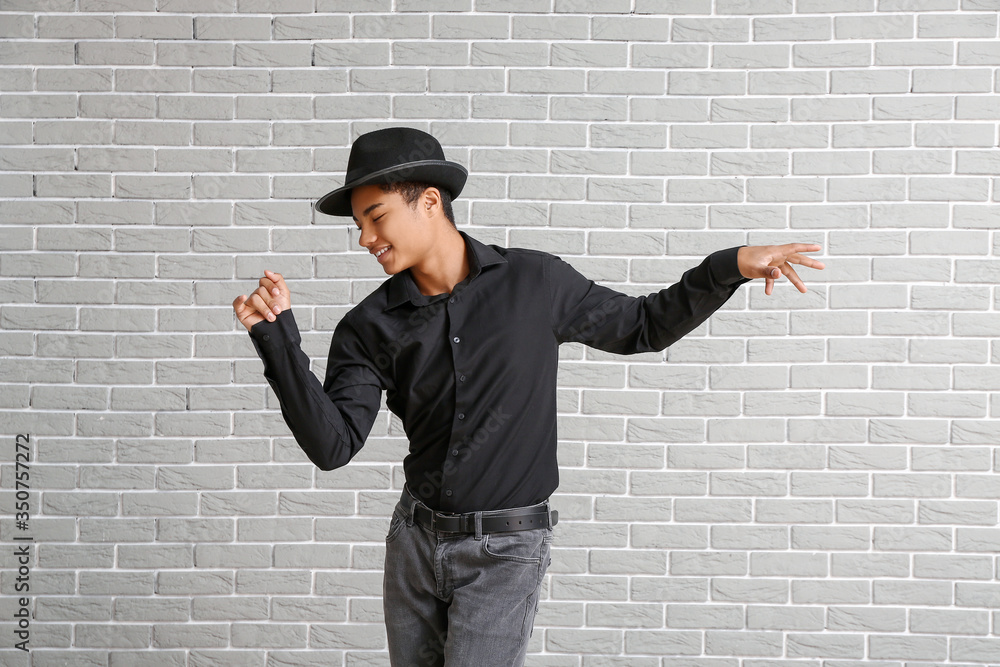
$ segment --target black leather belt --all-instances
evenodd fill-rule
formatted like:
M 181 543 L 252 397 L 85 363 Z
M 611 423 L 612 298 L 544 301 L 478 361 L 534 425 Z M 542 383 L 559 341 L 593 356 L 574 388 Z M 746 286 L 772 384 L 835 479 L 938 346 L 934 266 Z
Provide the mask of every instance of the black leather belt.
M 481 512 L 481 531 L 485 533 L 513 531 L 551 527 L 558 522 L 558 511 L 549 509 L 547 501 L 533 506 Z M 432 530 L 476 534 L 475 512 L 458 514 L 434 511 L 416 499 L 404 488 L 401 500 L 408 508 L 412 508 L 414 521 Z

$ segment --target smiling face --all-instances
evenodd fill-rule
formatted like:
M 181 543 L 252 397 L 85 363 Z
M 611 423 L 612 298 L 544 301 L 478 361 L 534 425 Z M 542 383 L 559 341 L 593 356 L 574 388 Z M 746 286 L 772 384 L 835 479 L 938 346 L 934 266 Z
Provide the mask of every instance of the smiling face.
M 375 256 L 387 274 L 392 275 L 418 264 L 425 259 L 433 248 L 437 223 L 432 216 L 434 193 L 426 190 L 412 208 L 399 193 L 383 191 L 379 185 L 367 185 L 352 189 L 351 198 L 354 220 L 360 231 L 359 244 Z

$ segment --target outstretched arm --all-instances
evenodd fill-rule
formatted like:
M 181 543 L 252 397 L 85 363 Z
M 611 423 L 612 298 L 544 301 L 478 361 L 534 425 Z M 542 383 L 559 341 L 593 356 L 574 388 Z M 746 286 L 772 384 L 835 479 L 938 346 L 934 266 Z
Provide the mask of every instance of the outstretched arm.
M 713 252 L 697 266 L 685 271 L 677 283 L 648 295 L 632 297 L 589 280 L 561 259 L 554 256 L 546 263 L 546 276 L 551 304 L 553 334 L 558 342 L 579 342 L 606 351 L 623 354 L 663 350 L 697 327 L 730 298 L 739 286 L 749 280 L 738 270 L 737 247 Z
M 763 277 L 766 281 L 765 293 L 770 295 L 775 281 L 784 275 L 803 293 L 807 289 L 791 265 L 795 264 L 820 269 L 825 268 L 822 263 L 800 253 L 820 251 L 820 245 L 792 243 L 772 246 L 740 246 L 714 252 L 697 266 L 685 272 L 678 283 L 646 296 L 630 297 L 590 281 L 557 257 L 546 264 L 546 276 L 552 304 L 553 330 L 559 342 L 570 341 L 580 342 L 607 351 L 623 354 L 661 350 L 678 340 L 703 322 L 729 299 L 740 285 L 752 279 Z

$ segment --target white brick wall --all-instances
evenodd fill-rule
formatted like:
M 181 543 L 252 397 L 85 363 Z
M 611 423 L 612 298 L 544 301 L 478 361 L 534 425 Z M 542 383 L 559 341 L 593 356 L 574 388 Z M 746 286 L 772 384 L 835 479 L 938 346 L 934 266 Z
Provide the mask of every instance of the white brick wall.
M 268 268 L 285 273 L 313 367 L 321 377 L 333 325 L 385 277 L 360 251 L 344 220 L 312 215 L 310 203 L 340 182 L 353 137 L 389 123 L 431 130 L 473 174 L 455 210 L 464 229 L 486 242 L 556 251 L 596 280 L 635 295 L 659 289 L 712 250 L 742 243 L 819 242 L 827 270 L 802 270 L 811 292 L 747 284 L 711 321 L 663 354 L 620 357 L 569 344 L 562 349 L 559 526 L 528 662 L 536 666 L 736 667 L 952 664 L 1000 663 L 1000 344 L 1000 253 L 998 0 L 10 0 L 0 3 L 0 398 L 3 568 L 2 665 L 387 665 L 380 599 L 383 537 L 401 483 L 402 429 L 383 412 L 365 448 L 348 467 L 324 474 L 311 465 L 288 434 L 245 330 L 235 322 L 230 303 Z M 31 433 L 31 654 L 14 650 L 14 472 L 14 434 Z

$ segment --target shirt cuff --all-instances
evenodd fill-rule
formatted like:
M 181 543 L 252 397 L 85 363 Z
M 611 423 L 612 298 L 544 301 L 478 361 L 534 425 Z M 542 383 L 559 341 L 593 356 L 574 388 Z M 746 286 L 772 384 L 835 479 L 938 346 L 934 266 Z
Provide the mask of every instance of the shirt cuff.
M 263 320 L 253 325 L 248 332 L 259 356 L 263 357 L 267 354 L 275 351 L 291 343 L 300 344 L 301 340 L 298 328 L 290 307 L 278 314 L 273 322 L 267 320 Z
M 740 285 L 752 279 L 743 277 L 739 269 L 737 257 L 739 249 L 745 246 L 738 246 L 717 251 L 710 255 L 710 266 L 714 279 L 719 283 L 725 286 L 729 286 Z

